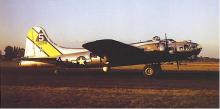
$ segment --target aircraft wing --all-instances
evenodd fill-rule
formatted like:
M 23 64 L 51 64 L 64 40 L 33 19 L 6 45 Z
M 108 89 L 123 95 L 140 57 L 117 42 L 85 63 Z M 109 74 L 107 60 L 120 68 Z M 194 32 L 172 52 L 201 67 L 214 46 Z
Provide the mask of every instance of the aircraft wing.
M 110 62 L 114 65 L 122 65 L 126 63 L 130 63 L 129 62 L 131 59 L 133 63 L 134 62 L 142 59 L 143 61 L 144 54 L 145 54 L 143 49 L 138 48 L 121 42 L 109 39 L 105 39 L 103 40 L 98 40 L 96 41 L 83 44 L 83 47 L 88 50 L 97 55 L 103 58 L 105 56 L 107 57 Z

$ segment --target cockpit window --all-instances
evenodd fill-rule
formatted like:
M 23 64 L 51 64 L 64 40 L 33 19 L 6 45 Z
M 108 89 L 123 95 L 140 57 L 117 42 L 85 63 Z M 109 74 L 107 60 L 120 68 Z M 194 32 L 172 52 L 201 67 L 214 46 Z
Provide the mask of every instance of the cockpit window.
M 179 47 L 180 50 L 183 50 L 183 47 Z
M 189 45 L 186 45 L 185 43 L 184 48 L 186 50 L 190 49 L 189 48 Z

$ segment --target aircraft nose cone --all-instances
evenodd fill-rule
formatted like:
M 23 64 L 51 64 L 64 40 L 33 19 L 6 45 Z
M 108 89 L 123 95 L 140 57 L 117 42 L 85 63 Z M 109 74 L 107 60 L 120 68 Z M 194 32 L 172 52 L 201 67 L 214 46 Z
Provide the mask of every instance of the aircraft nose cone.
M 197 48 L 200 49 L 202 49 L 202 46 L 199 44 L 197 44 Z
M 195 50 L 195 54 L 197 55 L 201 52 L 202 48 L 203 47 L 199 44 L 198 44 Z

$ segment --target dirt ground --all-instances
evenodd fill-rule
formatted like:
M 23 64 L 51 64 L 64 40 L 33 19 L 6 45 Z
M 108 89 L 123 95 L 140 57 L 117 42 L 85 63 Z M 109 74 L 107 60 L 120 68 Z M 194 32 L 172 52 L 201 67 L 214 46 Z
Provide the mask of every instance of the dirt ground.
M 144 78 L 141 72 L 143 65 L 139 65 L 126 67 L 116 67 L 109 73 L 104 73 L 99 69 L 64 69 L 60 74 L 56 75 L 53 74 L 54 67 L 48 68 L 35 67 L 33 68 L 21 68 L 16 66 L 15 63 L 9 62 L 1 63 L 1 107 L 89 107 L 93 108 L 100 107 L 144 107 L 148 108 L 159 107 L 169 107 L 173 108 L 177 107 L 182 108 L 182 107 L 215 108 L 219 107 L 219 63 L 194 63 L 181 65 L 179 70 L 177 70 L 175 65 L 170 64 L 162 66 L 163 72 L 155 78 L 150 79 Z

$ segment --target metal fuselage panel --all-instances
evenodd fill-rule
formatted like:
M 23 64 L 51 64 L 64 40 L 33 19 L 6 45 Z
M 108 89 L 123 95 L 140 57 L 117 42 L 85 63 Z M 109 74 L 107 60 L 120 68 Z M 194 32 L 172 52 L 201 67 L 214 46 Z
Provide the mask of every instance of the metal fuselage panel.
M 145 64 L 149 63 L 173 61 L 183 60 L 195 55 L 197 55 L 200 53 L 201 49 L 201 47 L 196 43 L 186 41 L 180 42 L 175 42 L 169 41 L 168 44 L 169 49 L 169 53 L 164 53 L 165 45 L 164 41 L 158 41 L 156 42 L 142 42 L 134 44 L 131 45 L 141 49 L 144 49 L 145 53 L 142 53 L 144 54 L 140 56 L 143 58 L 137 57 L 133 57 L 125 56 L 126 59 L 120 58 L 121 59 L 117 59 L 111 62 L 110 63 L 111 66 L 130 65 L 141 64 Z M 102 58 L 88 51 L 87 52 L 83 52 L 68 54 L 61 55 L 60 58 L 63 62 L 70 63 L 77 65 L 79 64 L 80 57 L 83 57 L 85 64 L 82 64 L 81 62 L 82 67 L 84 65 L 88 67 L 99 67 L 105 65 L 105 64 L 107 61 L 107 59 Z
M 196 57 L 200 52 L 202 48 L 201 47 L 199 44 L 188 41 L 177 42 L 173 40 L 172 41 L 168 41 L 168 52 L 165 52 L 165 41 L 161 40 L 163 41 L 142 42 L 133 44 L 131 45 L 144 50 L 144 53 L 137 56 L 136 57 L 132 56 L 131 57 L 127 56 L 126 55 L 126 59 L 121 58 L 115 59 L 115 61 L 110 65 L 115 66 L 132 65 L 139 64 L 158 63 L 163 62 L 178 61 L 187 59 L 192 57 Z
M 163 40 L 159 41 L 143 42 L 132 44 L 130 45 L 141 49 L 143 49 L 143 53 L 136 56 L 130 56 L 128 55 L 124 56 L 119 56 L 120 54 L 119 55 L 114 57 L 114 60 L 109 59 L 109 57 L 102 57 L 102 58 L 91 52 L 85 49 L 81 48 L 82 49 L 78 49 L 77 48 L 78 52 L 69 53 L 65 53 L 61 55 L 55 57 L 58 65 L 68 67 L 102 67 L 107 64 L 105 63 L 110 63 L 110 66 L 117 66 L 132 65 L 139 64 L 156 63 L 174 61 L 183 60 L 188 58 L 194 56 L 198 55 L 202 49 L 199 44 L 187 41 L 178 42 L 171 40 L 168 41 L 168 49 L 169 47 L 168 53 L 164 52 L 165 48 L 165 42 L 166 41 Z M 20 63 L 23 65 L 32 65 L 36 64 L 42 65 L 37 62 L 28 61 L 24 61 Z M 71 49 L 67 49 L 66 51 L 70 50 Z M 74 50 L 75 49 L 71 50 L 74 51 Z
M 95 45 L 89 49 L 83 49 L 87 47 L 81 48 L 68 48 L 59 46 L 50 39 L 47 34 L 45 30 L 41 27 L 32 27 L 28 32 L 26 39 L 25 56 L 25 60 L 21 60 L 21 65 L 44 65 L 44 63 L 54 64 L 73 67 L 77 66 L 78 67 L 97 67 L 109 65 L 112 66 L 126 65 L 141 64 L 171 61 L 182 60 L 192 56 L 200 54 L 201 48 L 198 44 L 188 41 L 177 42 L 172 39 L 161 40 L 158 36 L 153 37 L 153 40 L 150 40 L 143 42 L 136 43 L 128 45 L 117 41 L 112 40 L 94 41 L 92 45 Z
M 57 56 L 57 61 L 61 63 L 61 65 L 72 67 L 101 67 L 105 64 L 106 60 L 106 59 L 100 57 L 88 51 L 84 52 L 82 52 L 69 54 L 65 54 L 58 57 Z

